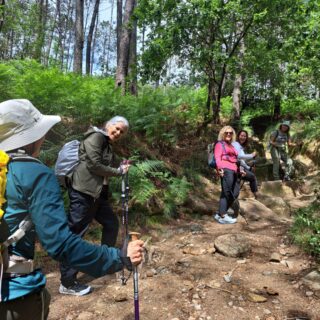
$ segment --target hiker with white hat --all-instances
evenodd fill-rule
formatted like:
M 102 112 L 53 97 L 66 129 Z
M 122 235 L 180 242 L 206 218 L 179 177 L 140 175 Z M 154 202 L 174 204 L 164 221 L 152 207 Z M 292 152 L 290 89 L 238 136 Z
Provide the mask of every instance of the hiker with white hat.
M 279 172 L 281 159 L 285 165 L 285 171 L 283 181 L 290 181 L 290 175 L 292 171 L 293 167 L 293 160 L 289 157 L 288 153 L 287 146 L 292 146 L 295 144 L 291 142 L 290 133 L 289 135 L 290 127 L 290 121 L 283 121 L 279 126 L 278 130 L 272 132 L 270 136 L 270 150 L 273 163 L 273 174 L 274 180 L 280 180 L 280 176 Z
M 28 100 L 10 100 L 0 103 L 0 148 L 12 157 L 7 166 L 5 193 L 6 203 L 3 219 L 7 226 L 11 235 L 21 228 L 20 222 L 29 217 L 30 227 L 19 241 L 13 242 L 8 246 L 9 258 L 9 264 L 4 264 L 0 254 L 1 273 L 3 277 L 0 283 L 0 320 L 38 320 L 47 319 L 49 311 L 50 293 L 45 289 L 46 279 L 40 269 L 33 267 L 36 234 L 42 246 L 48 253 L 54 259 L 74 267 L 81 271 L 96 277 L 119 271 L 125 266 L 130 269 L 141 262 L 143 241 L 139 240 L 133 241 L 121 250 L 112 247 L 95 245 L 87 242 L 71 232 L 69 228 L 59 185 L 53 171 L 37 159 L 46 134 L 60 120 L 59 116 L 42 115 Z

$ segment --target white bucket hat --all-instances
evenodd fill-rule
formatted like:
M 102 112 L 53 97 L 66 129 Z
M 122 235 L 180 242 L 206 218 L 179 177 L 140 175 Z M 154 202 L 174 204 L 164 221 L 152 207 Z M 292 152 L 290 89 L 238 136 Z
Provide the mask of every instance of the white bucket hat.
M 40 139 L 57 123 L 61 121 L 60 116 L 46 115 L 41 114 L 33 105 L 29 100 L 23 99 L 15 99 L 9 100 L 0 103 L 0 149 L 7 151 L 16 149 L 32 143 Z

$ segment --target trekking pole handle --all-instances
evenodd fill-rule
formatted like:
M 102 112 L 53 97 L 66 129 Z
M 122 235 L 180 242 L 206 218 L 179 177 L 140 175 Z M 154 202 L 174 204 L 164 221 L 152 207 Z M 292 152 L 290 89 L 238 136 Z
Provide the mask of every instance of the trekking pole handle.
M 141 235 L 140 233 L 136 232 L 130 232 L 129 234 L 131 241 L 139 240 L 139 239 Z

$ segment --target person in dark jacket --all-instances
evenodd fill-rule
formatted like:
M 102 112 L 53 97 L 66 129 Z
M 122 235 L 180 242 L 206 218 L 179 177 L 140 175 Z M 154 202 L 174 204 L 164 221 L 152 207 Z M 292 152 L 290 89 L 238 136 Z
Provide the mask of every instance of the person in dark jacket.
M 102 225 L 102 233 L 101 244 L 105 244 L 109 246 L 115 246 L 119 228 L 119 222 L 117 217 L 113 212 L 108 200 L 108 179 L 112 176 L 120 176 L 128 171 L 129 165 L 122 165 L 118 168 L 114 168 L 114 155 L 112 146 L 129 131 L 129 123 L 123 116 L 116 116 L 103 124 L 102 128 L 92 127 L 85 133 L 84 138 L 80 144 L 79 153 L 80 162 L 71 175 L 71 181 L 68 191 L 70 200 L 69 217 L 68 215 L 69 226 L 72 232 L 83 237 L 93 219 Z M 61 284 L 58 291 L 63 294 L 82 295 L 89 293 L 91 290 L 90 286 L 83 284 L 77 283 L 77 270 L 63 263 L 60 264 L 61 278 Z
M 52 258 L 71 266 L 94 277 L 98 277 L 119 271 L 125 266 L 135 265 L 141 263 L 143 247 L 143 241 L 139 240 L 131 242 L 122 250 L 104 245 L 99 246 L 82 240 L 79 236 L 71 232 L 69 228 L 59 185 L 54 172 L 37 159 L 46 134 L 50 128 L 60 121 L 60 117 L 43 115 L 27 100 L 22 99 L 18 100 L 10 100 L 0 103 L 0 149 L 15 157 L 7 165 L 7 182 L 5 188 L 6 206 L 3 218 L 6 223 L 11 235 L 20 228 L 20 224 L 26 217 L 31 220 L 32 226 L 20 240 L 9 247 L 9 267 L 2 264 L 1 269 L 5 266 L 0 293 L 0 320 L 39 320 L 47 319 L 49 311 L 50 293 L 45 289 L 46 279 L 41 270 L 34 267 L 33 263 L 36 235 L 42 246 Z

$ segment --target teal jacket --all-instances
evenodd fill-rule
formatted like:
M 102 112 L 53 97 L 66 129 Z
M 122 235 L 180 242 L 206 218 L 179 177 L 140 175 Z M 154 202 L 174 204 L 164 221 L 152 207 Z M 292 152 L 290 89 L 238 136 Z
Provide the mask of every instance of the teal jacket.
M 4 217 L 12 234 L 26 215 L 30 214 L 34 227 L 18 242 L 10 250 L 13 254 L 30 259 L 34 259 L 35 240 L 36 234 L 42 246 L 52 258 L 71 266 L 78 270 L 96 277 L 121 270 L 123 266 L 120 257 L 120 253 L 118 249 L 105 246 L 94 245 L 83 240 L 69 230 L 60 189 L 53 171 L 40 162 L 13 161 L 9 163 L 7 178 L 6 194 L 7 204 Z M 41 290 L 47 281 L 39 268 L 30 274 L 18 277 L 3 279 L 1 296 L 3 301 L 11 300 Z

